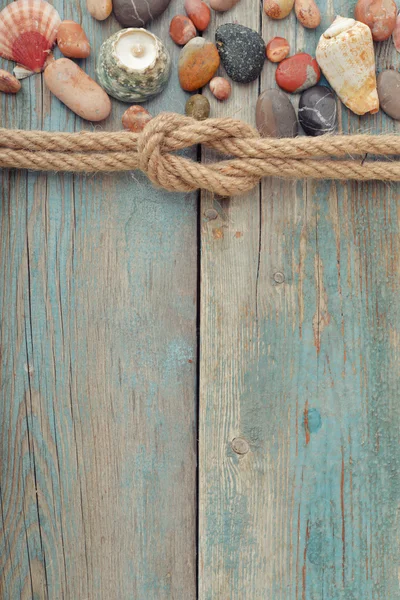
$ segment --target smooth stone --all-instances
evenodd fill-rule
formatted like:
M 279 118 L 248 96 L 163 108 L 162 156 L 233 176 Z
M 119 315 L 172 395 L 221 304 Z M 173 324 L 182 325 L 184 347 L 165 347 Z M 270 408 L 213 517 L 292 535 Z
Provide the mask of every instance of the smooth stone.
M 275 74 L 277 84 L 285 91 L 291 93 L 299 93 L 317 84 L 320 78 L 321 74 L 317 61 L 307 53 L 299 53 L 287 58 L 280 62 Z
M 125 27 L 144 27 L 147 22 L 159 16 L 166 10 L 169 5 L 171 0 L 113 0 L 113 8 L 114 14 L 119 23 Z
M 145 109 L 139 105 L 133 105 L 126 110 L 122 117 L 122 122 L 124 129 L 137 133 L 141 132 L 149 121 L 152 120 L 152 115 Z
M 201 0 L 185 0 L 184 7 L 186 12 L 188 16 L 192 21 L 197 29 L 202 32 L 206 30 L 210 22 L 211 16 L 211 12 L 209 7 L 206 3 Z
M 204 95 L 196 94 L 188 99 L 186 103 L 185 110 L 186 115 L 191 117 L 199 121 L 205 120 L 209 117 L 210 113 L 210 104 L 208 100 Z
M 0 92 L 11 94 L 15 94 L 19 92 L 21 88 L 21 84 L 19 80 L 10 73 L 0 68 Z
M 91 47 L 88 39 L 81 25 L 71 20 L 65 20 L 60 25 L 57 34 L 57 45 L 64 56 L 71 58 L 86 58 L 90 55 Z
M 210 0 L 210 7 L 214 10 L 220 12 L 224 12 L 229 10 L 235 6 L 239 1 L 240 0 Z
M 377 79 L 377 87 L 380 105 L 381 108 L 387 115 L 396 120 L 400 120 L 400 73 L 393 70 L 387 70 L 380 73 Z
M 217 48 L 221 58 L 221 61 L 227 73 L 232 80 L 241 83 L 248 83 L 257 79 L 261 73 L 265 62 L 265 44 L 263 38 L 255 31 L 247 27 L 237 24 L 230 23 L 219 26 L 217 30 L 215 36 Z
M 68 58 L 61 58 L 50 64 L 44 71 L 44 79 L 47 86 L 53 94 L 71 110 L 84 119 L 91 121 L 101 121 L 107 118 L 111 111 L 111 103 L 110 99 L 103 89 L 81 69 L 78 65 Z
M 318 136 L 333 133 L 337 127 L 337 106 L 335 96 L 331 90 L 324 86 L 316 85 L 304 91 L 300 98 L 298 113 L 298 117 L 300 124 L 307 135 L 312 136 Z
M 214 77 L 209 84 L 210 90 L 214 96 L 216 98 L 220 101 L 225 101 L 230 97 L 232 89 L 230 82 L 226 79 L 222 77 Z
M 212 43 L 205 40 L 204 38 L 196 37 L 188 42 L 182 49 L 180 55 L 178 63 L 178 71 L 180 84 L 183 90 L 191 92 L 198 90 L 209 82 L 215 74 L 220 64 L 220 58 L 216 46 Z
M 106 19 L 110 16 L 113 7 L 112 4 L 112 0 L 87 0 L 87 8 L 89 13 L 97 20 L 102 21 Z
M 261 137 L 290 138 L 297 136 L 298 132 L 298 123 L 295 110 L 288 97 L 284 92 L 276 89 L 270 89 L 263 92 L 259 97 L 256 106 L 256 125 Z
M 266 55 L 269 60 L 274 63 L 278 63 L 285 59 L 288 55 L 290 51 L 290 47 L 288 42 L 285 38 L 279 37 L 275 37 L 266 45 Z
M 173 17 L 170 23 L 169 32 L 171 39 L 177 44 L 182 46 L 188 43 L 191 39 L 195 38 L 197 34 L 196 29 L 193 23 L 187 16 L 183 15 L 177 15 Z

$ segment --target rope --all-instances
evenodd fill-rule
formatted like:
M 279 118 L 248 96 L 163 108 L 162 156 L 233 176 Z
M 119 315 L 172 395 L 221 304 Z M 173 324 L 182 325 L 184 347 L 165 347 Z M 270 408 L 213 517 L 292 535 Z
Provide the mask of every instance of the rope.
M 384 157 L 400 155 L 400 138 L 396 135 L 368 135 L 305 137 L 290 139 L 260 138 L 257 131 L 245 123 L 228 118 L 207 120 L 200 122 L 181 115 L 163 113 L 149 122 L 139 135 L 127 131 L 114 133 L 104 132 L 59 133 L 0 129 L 0 168 L 11 168 L 47 171 L 85 173 L 127 171 L 141 169 L 154 184 L 171 191 L 190 191 L 200 188 L 227 196 L 251 190 L 263 176 L 276 176 L 289 179 L 308 178 L 316 179 L 400 181 L 400 161 L 363 161 L 366 154 Z M 202 144 L 231 158 L 212 163 L 197 163 L 181 155 L 171 154 L 198 144 Z

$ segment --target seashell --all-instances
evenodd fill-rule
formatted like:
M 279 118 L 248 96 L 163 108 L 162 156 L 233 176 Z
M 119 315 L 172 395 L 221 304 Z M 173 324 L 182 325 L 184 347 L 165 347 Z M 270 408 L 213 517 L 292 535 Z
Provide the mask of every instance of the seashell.
M 264 11 L 270 18 L 279 20 L 283 19 L 289 15 L 294 5 L 294 0 L 264 0 L 263 7 L 264 7 Z
M 372 35 L 374 41 L 384 41 L 390 37 L 395 27 L 396 22 L 397 8 L 394 0 L 358 0 L 354 12 L 355 19 L 365 24 L 371 29 Z
M 171 71 L 171 60 L 168 52 L 159 38 L 145 29 L 139 28 L 128 28 L 117 32 L 105 41 L 101 48 L 97 68 L 98 81 L 108 94 L 124 102 L 142 102 L 157 95 L 166 87 Z
M 55 42 L 57 33 L 61 20 L 57 11 L 47 2 L 43 0 L 18 0 L 7 5 L 0 13 L 0 56 L 18 63 L 32 72 L 37 73 L 43 70 L 47 57 Z
M 320 38 L 316 52 L 317 61 L 329 83 L 346 106 L 356 114 L 361 115 L 368 113 L 376 113 L 379 109 L 379 102 L 376 81 L 374 48 L 371 31 L 367 25 L 350 18 L 338 17 Z
M 392 36 L 395 48 L 397 52 L 400 52 L 400 12 L 397 16 L 394 30 Z

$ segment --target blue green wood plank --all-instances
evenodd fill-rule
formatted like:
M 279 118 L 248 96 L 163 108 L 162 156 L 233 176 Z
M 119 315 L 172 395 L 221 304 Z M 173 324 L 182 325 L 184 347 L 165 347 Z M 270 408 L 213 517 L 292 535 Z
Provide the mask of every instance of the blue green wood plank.
M 0 596 L 6 600 L 21 598 L 75 599 L 195 598 L 195 514 L 196 260 L 196 195 L 175 195 L 156 190 L 139 174 L 78 177 L 66 175 L 29 174 L 11 171 L 1 173 L 0 237 L 1 303 L 1 380 L 0 473 L 2 531 L 0 539 Z M 23 90 L 17 97 L 1 97 L 1 126 L 17 128 L 75 131 L 94 128 L 69 112 L 44 89 L 41 75 L 23 81 Z M 92 76 L 99 45 L 119 26 L 112 18 L 102 25 L 89 17 L 84 2 L 54 2 L 62 17 L 82 21 L 93 47 L 92 58 L 80 63 Z M 147 106 L 155 115 L 161 110 L 181 111 L 185 101 L 174 74 L 167 91 Z M 114 101 L 112 117 L 95 129 L 118 130 L 125 105 Z M 173 9 L 151 27 L 164 38 Z M 166 41 L 175 59 L 179 50 Z
M 380 184 L 288 183 L 275 179 L 264 181 L 260 206 L 256 193 L 240 200 L 218 202 L 204 194 L 201 214 L 214 205 L 220 213 L 215 221 L 202 220 L 202 328 L 200 396 L 200 580 L 201 600 L 216 598 L 294 600 L 395 600 L 400 598 L 398 562 L 400 553 L 398 529 L 400 441 L 399 304 L 399 186 Z M 323 12 L 323 22 L 317 32 L 307 32 L 296 23 L 294 15 L 282 23 L 270 23 L 263 15 L 263 33 L 266 41 L 277 34 L 289 38 L 292 49 L 314 52 L 317 40 L 335 14 L 352 15 L 353 5 L 328 4 Z M 398 131 L 398 126 L 382 114 L 358 119 L 341 106 L 340 128 L 344 133 Z M 378 70 L 399 66 L 398 56 L 389 42 L 377 47 Z M 235 454 L 230 443 L 238 436 L 247 441 L 250 449 L 246 455 Z M 274 85 L 274 67 L 267 63 L 261 82 L 261 90 Z M 247 24 L 249 7 L 244 6 L 241 22 Z

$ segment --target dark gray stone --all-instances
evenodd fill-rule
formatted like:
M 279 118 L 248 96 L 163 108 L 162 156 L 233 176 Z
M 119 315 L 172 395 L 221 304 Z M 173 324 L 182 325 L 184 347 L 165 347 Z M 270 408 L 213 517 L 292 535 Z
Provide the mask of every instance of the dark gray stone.
M 233 81 L 241 83 L 248 83 L 258 78 L 262 70 L 266 57 L 264 40 L 257 32 L 247 27 L 237 24 L 230 24 L 221 25 L 217 30 L 215 36 L 217 49 L 220 55 L 221 61 L 228 75 Z
M 282 91 L 275 89 L 265 90 L 259 97 L 256 106 L 256 122 L 257 128 L 262 137 L 274 137 L 278 138 L 295 137 L 298 133 L 298 123 L 295 111 L 287 95 Z
M 337 108 L 335 96 L 331 90 L 324 86 L 316 85 L 304 91 L 300 98 L 298 114 L 298 118 L 301 125 L 306 134 L 310 136 L 319 136 L 325 134 L 333 133 L 337 127 Z
M 169 5 L 171 0 L 113 0 L 113 8 L 114 14 L 119 23 L 125 27 L 144 27 L 147 22 L 157 17 L 163 13 Z
M 380 73 L 377 79 L 377 87 L 380 105 L 381 109 L 389 116 L 396 120 L 400 120 L 400 73 L 393 70 L 387 70 Z

